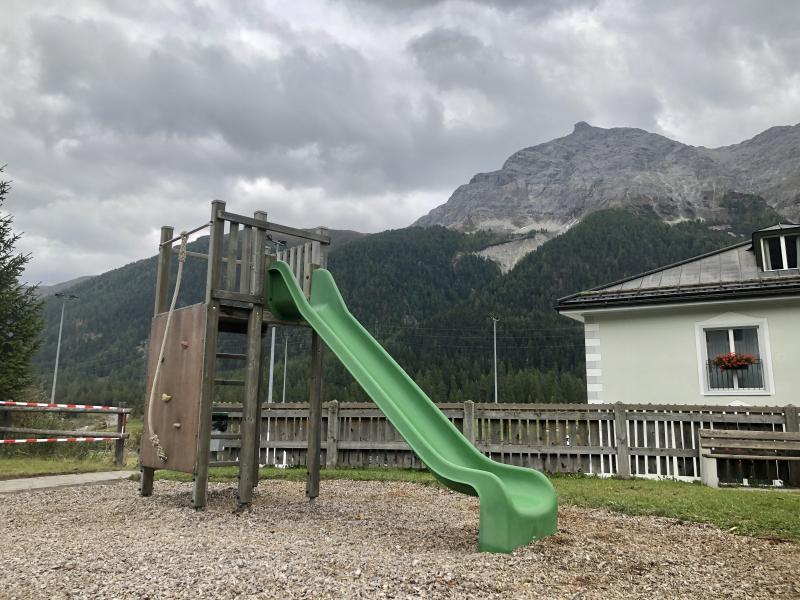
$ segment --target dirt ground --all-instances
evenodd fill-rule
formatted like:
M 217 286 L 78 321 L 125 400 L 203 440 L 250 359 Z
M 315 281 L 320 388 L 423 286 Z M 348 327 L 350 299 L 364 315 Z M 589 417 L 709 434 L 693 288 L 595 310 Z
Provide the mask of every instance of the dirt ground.
M 213 484 L 207 511 L 189 509 L 190 483 L 157 482 L 153 498 L 139 498 L 135 482 L 14 494 L 0 497 L 0 598 L 552 598 L 580 600 L 619 598 L 800 598 L 800 545 L 736 536 L 710 527 L 651 517 L 629 517 L 604 511 L 561 507 L 558 535 L 504 555 L 477 553 L 478 500 L 433 487 L 407 483 L 324 481 L 318 503 L 308 506 L 301 483 L 270 481 L 260 483 L 252 510 L 234 514 L 236 492 L 233 484 Z

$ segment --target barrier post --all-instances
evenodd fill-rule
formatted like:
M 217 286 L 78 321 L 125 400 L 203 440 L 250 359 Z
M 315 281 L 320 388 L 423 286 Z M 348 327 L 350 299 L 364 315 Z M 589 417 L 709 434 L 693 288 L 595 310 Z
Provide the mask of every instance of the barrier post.
M 120 466 L 125 465 L 125 438 L 124 436 L 126 428 L 127 417 L 127 413 L 121 412 L 117 414 L 117 433 L 120 434 L 120 438 L 115 441 L 115 452 L 114 461 L 115 465 Z

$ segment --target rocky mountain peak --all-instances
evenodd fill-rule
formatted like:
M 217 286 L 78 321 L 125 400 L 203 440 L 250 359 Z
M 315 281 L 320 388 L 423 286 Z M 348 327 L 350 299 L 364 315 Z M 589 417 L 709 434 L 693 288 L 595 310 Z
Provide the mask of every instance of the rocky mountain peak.
M 770 207 L 790 220 L 800 220 L 800 125 L 774 127 L 740 144 L 713 149 L 687 145 L 658 134 L 635 128 L 601 128 L 579 121 L 569 135 L 520 150 L 509 157 L 498 171 L 476 174 L 468 183 L 457 188 L 448 201 L 417 221 L 418 226 L 440 225 L 463 231 L 484 230 L 523 233 L 533 230 L 563 231 L 593 211 L 616 207 L 653 210 L 667 222 L 701 218 L 725 223 L 727 209 L 722 199 L 732 192 L 762 197 Z

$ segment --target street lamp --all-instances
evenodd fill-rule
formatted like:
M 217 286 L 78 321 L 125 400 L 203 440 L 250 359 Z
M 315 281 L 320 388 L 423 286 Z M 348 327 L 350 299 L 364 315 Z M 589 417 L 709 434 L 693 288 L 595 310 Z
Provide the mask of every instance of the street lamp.
M 57 380 L 60 352 L 60 348 L 62 336 L 66 301 L 70 300 L 74 300 L 78 298 L 76 295 L 61 292 L 54 294 L 54 296 L 62 299 L 62 304 L 60 321 L 56 357 L 55 361 L 53 381 L 52 385 L 50 402 L 55 404 L 55 395 Z
M 494 378 L 494 403 L 498 403 L 498 390 L 497 367 L 497 355 L 496 332 L 496 325 L 499 319 L 491 315 L 490 317 L 493 322 L 493 336 Z

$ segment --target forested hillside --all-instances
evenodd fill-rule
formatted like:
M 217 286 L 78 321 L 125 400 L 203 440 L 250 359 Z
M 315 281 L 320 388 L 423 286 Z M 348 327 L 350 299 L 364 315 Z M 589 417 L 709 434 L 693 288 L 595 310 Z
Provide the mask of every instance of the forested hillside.
M 492 400 L 492 316 L 498 317 L 497 333 L 501 402 L 584 402 L 582 330 L 578 325 L 556 314 L 552 307 L 558 297 L 737 242 L 738 238 L 692 221 L 669 227 L 654 216 L 614 210 L 595 213 L 564 234 L 544 244 L 504 276 L 494 264 L 470 253 L 499 240 L 492 233 L 464 234 L 439 227 L 396 230 L 364 237 L 332 250 L 329 265 L 351 310 L 435 401 Z M 58 398 L 70 401 L 123 402 L 140 407 L 144 393 L 144 357 L 152 307 L 155 260 L 150 258 L 107 273 L 70 289 L 80 298 L 67 307 Z M 294 328 L 290 333 L 286 401 L 303 401 L 307 393 L 308 333 Z M 326 360 L 326 398 L 348 401 L 366 399 L 334 358 Z M 50 300 L 44 310 L 48 325 L 45 342 L 37 360 L 44 385 L 48 384 L 54 356 L 59 302 Z M 202 296 L 205 265 L 192 261 L 187 268 L 181 304 L 197 302 Z M 278 331 L 275 397 L 281 399 L 285 328 Z M 201 251 L 207 242 L 201 238 L 194 246 Z

